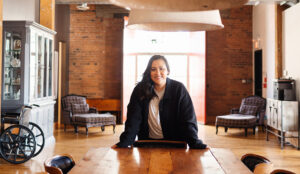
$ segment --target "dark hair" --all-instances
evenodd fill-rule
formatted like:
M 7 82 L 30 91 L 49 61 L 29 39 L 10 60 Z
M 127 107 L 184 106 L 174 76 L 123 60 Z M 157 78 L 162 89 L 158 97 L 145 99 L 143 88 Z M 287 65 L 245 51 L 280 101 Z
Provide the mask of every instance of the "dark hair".
M 141 82 L 139 82 L 139 95 L 141 100 L 148 99 L 148 100 L 152 99 L 152 98 L 157 95 L 154 92 L 154 88 L 153 83 L 154 83 L 151 78 L 151 69 L 153 61 L 161 59 L 164 61 L 167 68 L 168 72 L 170 72 L 170 70 L 168 62 L 164 56 L 160 55 L 155 55 L 151 57 L 145 70 L 143 74 L 143 77 Z

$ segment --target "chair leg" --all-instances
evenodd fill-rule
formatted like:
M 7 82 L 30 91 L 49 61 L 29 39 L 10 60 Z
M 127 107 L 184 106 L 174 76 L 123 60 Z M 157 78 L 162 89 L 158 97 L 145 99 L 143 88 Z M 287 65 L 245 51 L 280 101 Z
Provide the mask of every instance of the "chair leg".
M 245 136 L 247 136 L 247 128 L 245 128 Z
M 105 126 L 101 126 L 101 130 L 104 131 L 105 131 Z
M 265 126 L 264 125 L 260 126 L 262 127 L 262 131 L 265 132 Z
M 216 135 L 218 132 L 218 126 L 216 124 Z
M 86 127 L 86 135 L 88 135 L 88 127 Z
M 115 129 L 116 125 L 114 123 L 113 128 L 113 133 L 115 133 Z
M 254 126 L 253 129 L 253 135 L 255 135 L 256 126 Z
M 225 131 L 227 134 L 228 128 L 228 127 L 225 127 Z
M 64 124 L 64 132 L 66 132 L 66 126 L 68 125 Z
M 74 129 L 75 133 L 78 133 L 77 125 L 74 125 Z

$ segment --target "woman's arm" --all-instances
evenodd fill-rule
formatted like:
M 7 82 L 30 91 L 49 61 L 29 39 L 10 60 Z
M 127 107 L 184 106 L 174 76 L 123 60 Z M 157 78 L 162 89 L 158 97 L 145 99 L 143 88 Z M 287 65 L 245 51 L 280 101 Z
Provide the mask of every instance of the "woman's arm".
M 137 87 L 136 87 L 133 92 L 131 96 L 130 101 L 127 107 L 127 119 L 125 123 L 125 131 L 121 134 L 120 138 L 120 142 L 116 144 L 119 147 L 128 147 L 128 146 L 133 144 L 137 135 L 139 131 L 142 119 L 142 111 L 141 102 L 139 99 Z
M 199 139 L 198 138 L 198 129 L 196 117 L 192 101 L 189 94 L 187 90 L 183 87 L 180 94 L 180 114 L 182 117 L 182 125 L 184 133 L 183 134 L 185 138 L 187 143 L 189 144 L 190 148 L 193 148 L 202 149 L 206 148 L 206 144 L 202 144 L 204 143 Z

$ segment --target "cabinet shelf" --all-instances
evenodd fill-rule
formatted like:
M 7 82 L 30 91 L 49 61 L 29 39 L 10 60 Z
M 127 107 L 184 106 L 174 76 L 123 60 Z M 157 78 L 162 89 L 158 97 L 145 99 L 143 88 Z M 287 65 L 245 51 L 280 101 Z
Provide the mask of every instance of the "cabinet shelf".
M 13 49 L 15 50 L 10 50 L 13 52 L 21 52 L 21 49 Z
M 15 67 L 11 66 L 7 67 L 6 66 L 3 68 L 21 68 L 21 66 Z

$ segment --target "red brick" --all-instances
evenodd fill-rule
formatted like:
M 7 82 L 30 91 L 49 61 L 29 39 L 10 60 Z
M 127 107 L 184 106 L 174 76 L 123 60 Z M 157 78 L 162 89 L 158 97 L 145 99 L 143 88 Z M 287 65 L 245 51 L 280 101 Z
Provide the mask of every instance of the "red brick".
M 206 41 L 207 39 L 206 48 L 206 63 L 207 61 L 206 74 L 207 92 L 206 96 L 207 116 L 211 117 L 219 115 L 228 114 L 231 108 L 240 106 L 241 99 L 252 94 L 253 86 L 252 88 L 252 83 L 243 84 L 241 79 L 252 79 L 253 74 L 252 55 L 252 6 L 245 6 L 247 7 L 225 10 L 221 11 L 222 21 L 225 27 L 221 30 L 207 32 Z

